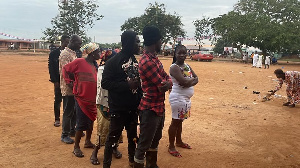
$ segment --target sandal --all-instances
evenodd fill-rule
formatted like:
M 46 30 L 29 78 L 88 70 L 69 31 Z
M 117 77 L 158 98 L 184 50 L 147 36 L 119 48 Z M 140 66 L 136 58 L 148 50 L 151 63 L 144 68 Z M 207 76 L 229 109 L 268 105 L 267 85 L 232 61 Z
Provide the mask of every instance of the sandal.
M 91 156 L 90 161 L 93 165 L 100 165 L 100 163 L 98 159 L 99 158 L 92 158 Z
M 175 151 L 171 151 L 169 148 L 168 151 L 172 156 L 180 158 L 182 157 L 180 153 L 176 150 Z
M 183 143 L 181 144 L 176 144 L 177 147 L 179 147 L 187 149 L 192 149 L 191 146 L 190 147 L 187 143 Z
M 73 154 L 77 157 L 80 157 L 78 158 L 84 157 L 84 155 L 82 151 L 81 152 L 80 148 L 74 148 Z
M 294 108 L 295 106 L 295 104 L 289 104 L 288 107 L 290 108 Z
M 287 102 L 282 105 L 284 106 L 289 106 L 290 104 L 290 102 Z
M 59 120 L 55 120 L 54 125 L 55 127 L 59 127 L 60 125 L 60 121 Z

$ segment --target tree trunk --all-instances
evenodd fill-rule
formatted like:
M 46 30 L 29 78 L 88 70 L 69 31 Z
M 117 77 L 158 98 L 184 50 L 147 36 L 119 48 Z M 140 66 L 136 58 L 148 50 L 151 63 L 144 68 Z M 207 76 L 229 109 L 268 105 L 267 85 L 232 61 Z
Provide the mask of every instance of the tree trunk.
M 237 45 L 237 50 L 241 53 L 241 57 L 243 60 L 243 56 L 244 54 L 242 50 L 240 45 Z

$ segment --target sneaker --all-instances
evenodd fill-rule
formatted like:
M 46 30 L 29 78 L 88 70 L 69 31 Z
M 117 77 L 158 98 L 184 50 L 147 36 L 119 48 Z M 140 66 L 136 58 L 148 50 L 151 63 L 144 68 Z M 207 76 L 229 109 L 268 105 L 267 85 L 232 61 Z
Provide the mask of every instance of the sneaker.
M 59 120 L 55 120 L 54 125 L 55 127 L 59 127 L 61 125 Z
M 73 144 L 74 142 L 75 141 L 68 136 L 65 137 L 61 137 L 61 141 L 67 144 Z

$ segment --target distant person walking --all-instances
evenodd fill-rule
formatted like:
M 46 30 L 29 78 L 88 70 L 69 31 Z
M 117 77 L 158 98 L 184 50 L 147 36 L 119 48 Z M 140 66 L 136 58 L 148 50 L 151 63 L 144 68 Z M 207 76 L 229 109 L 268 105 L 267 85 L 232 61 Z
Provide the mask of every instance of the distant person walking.
M 55 120 L 54 125 L 55 127 L 59 127 L 60 125 L 60 109 L 62 100 L 62 96 L 60 86 L 60 82 L 59 63 L 59 58 L 61 51 L 65 49 L 69 43 L 70 37 L 66 35 L 63 35 L 61 38 L 61 46 L 53 51 L 49 53 L 48 66 L 50 76 L 50 80 L 54 85 L 54 110 Z
M 263 55 L 259 55 L 258 58 L 256 67 L 258 68 L 262 68 Z
M 73 92 L 75 96 L 76 119 L 76 129 L 74 149 L 73 153 L 77 157 L 83 157 L 84 155 L 79 146 L 83 131 L 86 131 L 86 137 L 85 141 L 84 148 L 95 148 L 94 144 L 92 144 L 91 139 L 93 128 L 93 122 L 95 121 L 97 114 L 96 102 L 97 86 L 97 65 L 96 60 L 100 59 L 100 52 L 99 45 L 95 43 L 88 43 L 82 47 L 83 54 L 88 54 L 87 58 L 79 58 L 71 62 L 63 67 L 63 76 L 67 84 L 73 85 Z
M 287 102 L 283 104 L 283 106 L 287 106 L 293 108 L 294 108 L 296 103 L 297 105 L 300 101 L 300 72 L 298 71 L 289 71 L 283 72 L 283 70 L 281 69 L 276 69 L 274 72 L 274 73 L 279 80 L 278 86 L 276 86 L 275 90 L 271 93 L 274 94 L 279 90 L 280 90 L 284 82 L 287 86 L 286 92 L 287 96 Z
M 266 70 L 266 66 L 268 70 L 271 63 L 271 56 L 268 54 L 267 53 L 265 60 L 265 68 Z
M 198 82 L 198 78 L 190 66 L 184 62 L 187 56 L 186 47 L 182 45 L 178 45 L 175 49 L 175 54 L 174 56 L 176 61 L 171 65 L 170 70 L 170 76 L 173 82 L 173 86 L 169 96 L 169 101 L 171 106 L 172 114 L 172 121 L 168 131 L 169 135 L 169 147 L 168 152 L 172 155 L 176 157 L 181 157 L 181 155 L 176 149 L 174 143 L 176 138 L 176 146 L 182 148 L 191 149 L 190 145 L 182 141 L 182 122 L 189 117 L 190 117 L 191 99 L 194 93 L 194 87 Z
M 145 49 L 143 56 L 140 58 L 139 67 L 139 71 L 142 82 L 142 88 L 144 93 L 141 101 L 139 106 L 140 132 L 139 140 L 135 154 L 134 161 L 134 168 L 144 168 L 144 158 L 146 153 L 146 167 L 157 167 L 157 158 L 158 148 L 159 142 L 162 136 L 162 131 L 164 123 L 165 117 L 165 92 L 172 88 L 172 82 L 169 76 L 164 70 L 162 63 L 161 63 L 158 58 L 156 54 L 160 52 L 162 43 L 161 40 L 162 37 L 158 28 L 153 26 L 146 26 L 143 30 L 143 34 Z
M 76 117 L 74 110 L 75 104 L 74 95 L 72 89 L 73 88 L 68 85 L 67 85 L 63 77 L 62 71 L 64 66 L 69 63 L 75 60 L 76 58 L 76 50 L 79 50 L 82 43 L 82 41 L 80 37 L 76 35 L 72 35 L 70 39 L 70 41 L 68 45 L 61 53 L 59 59 L 60 80 L 60 85 L 61 91 L 63 98 L 63 108 L 64 114 L 63 112 L 62 130 L 61 141 L 65 143 L 70 144 L 74 143 L 74 140 L 70 138 L 70 134 L 75 133 Z
M 243 58 L 242 58 L 244 63 L 246 64 L 248 61 L 248 56 L 245 51 L 244 53 L 243 51 Z
M 252 52 L 251 56 L 250 54 L 251 62 L 252 64 L 253 62 L 254 52 Z
M 15 47 L 14 43 L 11 43 L 9 49 L 14 50 L 15 49 L 14 45 Z M 51 52 L 51 51 L 50 50 L 50 52 Z
M 257 67 L 258 58 L 259 56 L 256 50 L 255 53 L 253 56 L 253 63 L 252 68 L 255 67 Z

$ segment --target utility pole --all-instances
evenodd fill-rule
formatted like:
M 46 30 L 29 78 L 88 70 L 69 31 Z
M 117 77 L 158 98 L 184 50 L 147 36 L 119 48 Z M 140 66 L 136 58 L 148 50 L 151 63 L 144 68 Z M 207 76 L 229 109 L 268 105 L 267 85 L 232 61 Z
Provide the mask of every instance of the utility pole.
M 35 52 L 35 48 L 36 50 L 35 43 L 35 39 L 33 39 L 34 43 L 34 54 Z

